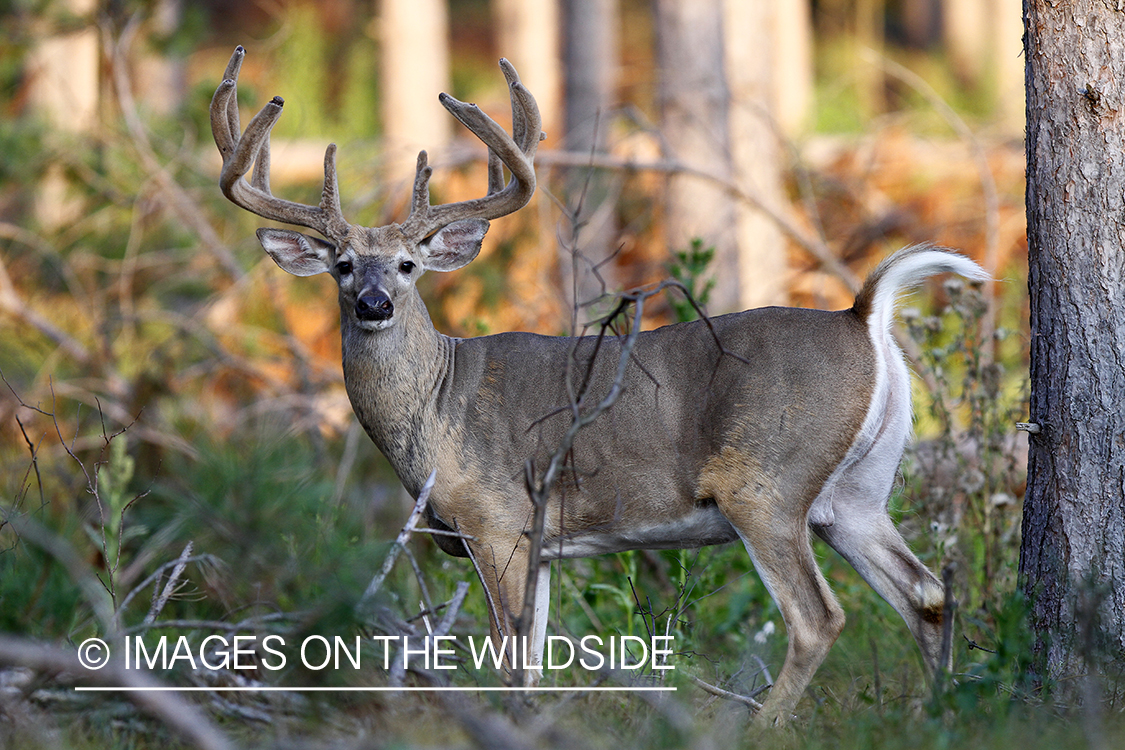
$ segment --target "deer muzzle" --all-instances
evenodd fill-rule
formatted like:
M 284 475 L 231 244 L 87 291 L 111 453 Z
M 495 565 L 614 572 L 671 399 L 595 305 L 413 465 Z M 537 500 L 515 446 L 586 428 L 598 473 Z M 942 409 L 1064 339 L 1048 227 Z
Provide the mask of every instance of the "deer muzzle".
M 394 306 L 388 295 L 381 291 L 374 291 L 360 295 L 355 304 L 355 314 L 357 319 L 361 321 L 383 321 L 388 320 L 393 316 Z

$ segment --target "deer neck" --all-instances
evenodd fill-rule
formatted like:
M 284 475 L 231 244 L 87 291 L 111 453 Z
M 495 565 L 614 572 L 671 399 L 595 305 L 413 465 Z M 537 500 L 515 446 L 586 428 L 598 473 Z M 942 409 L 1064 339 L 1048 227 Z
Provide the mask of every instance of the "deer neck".
M 350 315 L 342 313 L 343 372 L 348 395 L 358 419 L 373 441 L 389 460 L 408 490 L 416 493 L 433 467 L 426 447 L 433 445 L 432 434 L 438 427 L 437 394 L 452 368 L 454 340 L 439 333 L 434 327 L 420 295 L 414 290 L 407 302 L 397 308 L 395 325 L 381 331 L 367 331 L 358 327 Z

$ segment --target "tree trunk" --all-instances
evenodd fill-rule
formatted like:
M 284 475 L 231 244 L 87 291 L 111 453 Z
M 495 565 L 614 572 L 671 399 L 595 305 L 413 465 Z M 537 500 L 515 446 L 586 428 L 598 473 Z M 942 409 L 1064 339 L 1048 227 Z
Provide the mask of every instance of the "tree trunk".
M 558 0 L 493 0 L 492 6 L 497 30 L 497 40 L 500 56 L 507 58 L 518 70 L 522 81 L 535 96 L 543 119 L 542 129 L 550 137 L 559 138 L 561 86 L 559 20 Z
M 77 17 L 91 18 L 90 22 L 83 27 L 61 33 L 48 32 L 36 41 L 27 59 L 27 67 L 31 83 L 29 89 L 29 103 L 44 119 L 49 126 L 68 135 L 87 133 L 95 128 L 98 118 L 100 41 L 97 28 L 91 20 L 98 7 L 94 0 L 65 0 L 58 8 Z M 69 184 L 61 164 L 51 164 L 37 186 L 32 212 L 39 226 L 52 232 L 77 221 L 84 209 L 84 203 L 71 193 Z
M 446 144 L 453 119 L 438 102 L 438 93 L 449 91 L 449 62 L 448 21 L 445 0 L 381 0 L 380 24 L 384 131 L 386 167 L 389 179 L 404 181 L 409 191 L 418 152 L 423 149 L 435 150 Z
M 1087 670 L 1092 644 L 1081 633 L 1095 631 L 1097 643 L 1115 657 L 1125 649 L 1125 254 L 1125 110 L 1125 15 L 1099 0 L 1026 0 L 1027 205 L 1031 326 L 1031 420 L 1041 431 L 1031 437 L 1020 568 L 1023 585 L 1032 602 L 1033 625 L 1040 636 L 1036 653 L 1049 676 L 1063 677 Z M 1091 602 L 1097 602 L 1096 621 L 1090 622 Z
M 768 64 L 773 74 L 771 98 L 774 116 L 783 133 L 787 135 L 799 134 L 808 127 L 814 92 L 812 8 L 810 0 L 772 0 L 768 3 L 753 2 L 748 4 L 742 0 L 728 0 L 728 29 L 735 25 L 735 19 L 731 15 L 731 8 L 749 10 L 751 15 L 760 13 L 759 7 L 771 9 L 776 19 L 772 26 L 771 58 Z M 749 38 L 733 39 L 728 30 L 728 59 L 734 45 L 749 47 L 754 42 Z
M 562 0 L 565 72 L 565 142 L 567 150 L 582 153 L 604 153 L 611 123 L 617 78 L 619 39 L 619 17 L 618 0 Z M 574 221 L 569 233 L 563 231 L 559 260 L 563 286 L 572 310 L 608 291 L 614 291 L 614 275 L 610 264 L 594 269 L 613 254 L 617 240 L 616 204 L 611 174 L 578 168 L 568 176 L 566 202 Z
M 151 14 L 134 56 L 134 84 L 139 101 L 149 110 L 162 117 L 171 117 L 181 109 L 187 94 L 187 66 L 185 56 L 175 47 L 158 50 L 157 45 L 163 44 L 179 31 L 183 21 L 183 0 L 157 0 L 151 4 Z
M 996 26 L 987 23 L 989 14 L 988 2 L 980 0 L 944 0 L 942 7 L 943 43 L 956 73 L 964 79 L 974 84 L 978 82 L 986 66 L 989 53 L 989 37 Z
M 732 177 L 729 107 L 730 96 L 725 73 L 723 22 L 723 0 L 654 0 L 661 128 L 673 160 L 729 181 Z M 716 248 L 712 267 L 716 284 L 711 292 L 710 312 L 717 313 L 740 309 L 740 265 L 735 232 L 736 222 L 734 202 L 725 189 L 713 181 L 681 173 L 669 179 L 667 201 L 667 236 L 670 250 L 686 250 L 695 237 Z
M 807 84 L 800 79 L 799 64 L 790 67 L 774 64 L 789 55 L 800 55 L 797 49 L 781 50 L 781 16 L 803 6 L 801 2 L 726 0 L 726 68 L 731 97 L 729 115 L 731 176 L 741 188 L 778 213 L 784 213 L 779 154 L 780 96 L 783 92 L 793 93 Z M 787 263 L 785 239 L 776 223 L 756 207 L 740 202 L 735 207 L 738 272 L 738 299 L 736 307 L 740 309 L 785 304 L 788 300 L 786 287 Z M 778 70 L 783 67 L 795 77 L 791 86 L 782 83 Z
M 854 7 L 854 37 L 851 42 L 854 56 L 853 60 L 858 109 L 863 120 L 870 120 L 886 112 L 885 87 L 885 77 L 879 59 L 886 55 L 885 38 L 886 0 L 856 0 Z
M 1024 109 L 1023 93 L 1021 0 L 946 0 L 943 9 L 943 41 L 955 70 L 964 81 L 974 86 L 982 87 L 995 103 L 995 122 L 1005 135 L 1015 135 L 1022 132 Z

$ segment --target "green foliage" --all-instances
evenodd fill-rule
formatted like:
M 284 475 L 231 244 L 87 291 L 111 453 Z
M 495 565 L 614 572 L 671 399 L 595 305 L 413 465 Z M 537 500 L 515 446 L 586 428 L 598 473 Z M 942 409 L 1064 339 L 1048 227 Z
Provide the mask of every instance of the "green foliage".
M 284 115 L 275 127 L 279 137 L 302 138 L 331 137 L 330 96 L 330 83 L 328 61 L 330 46 L 328 37 L 322 32 L 316 7 L 307 3 L 296 3 L 288 6 L 286 13 L 286 35 L 277 52 L 277 66 L 279 83 L 284 82 L 286 106 Z
M 96 470 L 96 483 L 99 517 L 94 525 L 85 528 L 93 543 L 102 545 L 107 566 L 115 571 L 121 562 L 121 546 L 130 539 L 145 533 L 144 527 L 130 526 L 127 534 L 125 526 L 125 514 L 132 500 L 129 494 L 129 487 L 135 472 L 135 460 L 127 454 L 125 439 L 110 441 L 108 461 L 99 465 Z
M 209 617 L 222 617 L 227 610 L 252 604 L 285 610 L 324 606 L 333 610 L 339 597 L 354 600 L 363 589 L 380 556 L 381 542 L 368 538 L 357 515 L 333 500 L 334 489 L 308 441 L 264 424 L 262 432 L 250 431 L 238 445 L 208 441 L 198 446 L 199 458 L 174 460 L 168 477 L 160 481 L 143 515 L 147 524 L 176 531 L 169 548 L 174 551 L 190 540 L 198 550 L 208 552 L 222 567 L 204 589 L 213 593 L 192 608 Z
M 919 437 L 909 457 L 921 482 L 909 486 L 906 504 L 931 519 L 932 540 L 939 555 L 958 563 L 958 583 L 966 588 L 966 599 L 975 605 L 994 604 L 1016 588 L 1020 516 L 1017 495 L 1025 480 L 1025 467 L 1018 457 L 1015 423 L 1026 411 L 1026 388 L 1021 376 L 1011 377 L 996 355 L 1010 334 L 1002 327 L 988 331 L 987 307 L 979 289 L 952 278 L 944 286 L 948 304 L 931 316 L 908 310 L 904 317 L 911 335 L 920 345 L 922 374 L 938 387 L 924 390 L 919 400 L 925 417 L 919 427 Z
M 3 546 L 0 550 L 0 632 L 28 632 L 42 638 L 64 637 L 68 635 L 76 623 L 76 614 L 82 607 L 81 594 L 77 585 L 49 554 L 34 545 L 21 542 L 13 533 L 0 530 Z M 58 530 L 63 536 L 70 537 L 75 529 L 65 527 Z
M 681 299 L 673 293 L 669 299 L 676 320 L 683 322 L 693 320 L 699 317 L 697 308 L 705 308 L 715 283 L 713 276 L 708 274 L 708 268 L 714 258 L 715 250 L 713 246 L 705 247 L 702 238 L 692 238 L 689 250 L 674 251 L 674 259 L 668 266 L 669 275 L 683 285 L 687 298 Z
M 0 153 L 5 153 L 5 158 L 0 161 L 0 186 L 11 188 L 14 181 L 33 182 L 40 176 L 46 165 L 46 160 L 43 145 L 45 130 L 41 124 L 28 118 L 6 118 L 0 118 Z
M 379 110 L 380 96 L 376 66 L 378 51 L 374 42 L 364 35 L 355 39 L 346 51 L 345 76 L 340 98 L 339 121 L 344 133 L 354 138 L 375 139 L 382 131 Z

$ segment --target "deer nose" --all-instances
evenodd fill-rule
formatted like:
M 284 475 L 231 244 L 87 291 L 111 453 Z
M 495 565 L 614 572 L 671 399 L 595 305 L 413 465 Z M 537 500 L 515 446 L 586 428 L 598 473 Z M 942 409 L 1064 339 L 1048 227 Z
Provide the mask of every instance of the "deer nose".
M 375 292 L 360 296 L 355 305 L 355 312 L 357 319 L 365 321 L 381 321 L 391 319 L 394 309 L 393 304 L 387 295 L 382 292 Z

